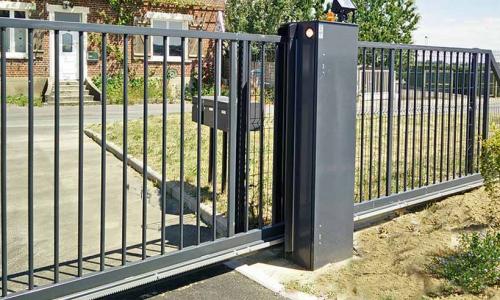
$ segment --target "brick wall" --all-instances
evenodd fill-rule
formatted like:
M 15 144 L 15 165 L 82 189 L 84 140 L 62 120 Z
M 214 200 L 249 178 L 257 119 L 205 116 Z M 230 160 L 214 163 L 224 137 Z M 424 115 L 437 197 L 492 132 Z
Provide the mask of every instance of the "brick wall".
M 215 28 L 217 11 L 224 8 L 224 0 L 208 0 L 203 7 L 195 7 L 179 8 L 173 5 L 151 6 L 145 0 L 145 5 L 137 10 L 137 17 L 142 17 L 148 11 L 188 14 L 198 21 L 203 20 L 203 22 L 195 22 L 203 25 L 194 28 L 192 23 L 190 29 L 195 29 L 213 31 Z M 35 54 L 34 71 L 36 77 L 48 77 L 50 72 L 49 49 L 49 38 L 49 31 L 37 30 L 34 33 L 35 37 L 34 42 Z M 108 4 L 107 0 L 94 0 L 90 1 L 80 0 L 72 0 L 73 6 L 78 6 L 89 7 L 89 13 L 87 16 L 87 23 L 102 23 L 115 17 L 115 13 Z M 27 77 L 27 59 L 7 59 L 7 77 Z M 21 2 L 36 3 L 36 11 L 32 12 L 30 18 L 48 20 L 47 4 L 56 4 L 60 5 L 61 1 L 26 0 Z M 132 50 L 133 44 L 131 39 L 129 45 L 129 61 L 130 73 L 139 75 L 143 74 L 143 57 L 135 56 Z M 88 76 L 91 77 L 100 74 L 101 70 L 101 62 L 87 62 Z M 161 62 L 151 62 L 149 63 L 150 75 L 161 74 L 162 66 Z M 108 45 L 114 45 L 123 50 L 122 37 L 110 35 L 108 41 Z M 113 59 L 113 55 L 108 53 L 108 64 L 110 72 L 121 67 Z M 194 57 L 192 61 L 188 60 L 186 67 L 186 76 L 190 75 L 192 67 L 197 65 Z M 89 37 L 87 41 L 88 46 L 87 51 L 96 51 L 100 54 L 99 46 L 91 43 Z M 168 65 L 180 74 L 180 63 L 176 62 L 172 62 Z M 207 57 L 209 50 L 209 43 L 205 41 L 203 50 Z

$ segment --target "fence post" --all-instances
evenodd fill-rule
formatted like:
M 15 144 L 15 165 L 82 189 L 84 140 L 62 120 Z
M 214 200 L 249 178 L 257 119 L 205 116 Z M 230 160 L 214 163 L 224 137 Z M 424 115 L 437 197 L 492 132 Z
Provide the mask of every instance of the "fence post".
M 478 54 L 473 52 L 472 57 L 472 62 L 471 69 L 472 67 L 471 77 L 469 80 L 468 89 L 467 89 L 469 98 L 467 112 L 468 112 L 467 121 L 467 128 L 466 151 L 466 171 L 468 175 L 474 173 L 474 156 L 475 134 L 475 120 L 476 110 L 477 72 L 478 72 L 477 68 Z
M 343 260 L 352 256 L 353 236 L 353 211 L 355 156 L 356 81 L 357 59 L 357 26 L 351 24 L 316 22 L 287 23 L 280 31 L 286 43 L 285 55 L 280 59 L 286 73 L 285 81 L 284 114 L 284 133 L 281 137 L 284 144 L 284 153 L 275 153 L 282 156 L 284 172 L 285 232 L 285 249 L 288 257 L 300 265 L 309 269 L 316 269 L 328 263 Z
M 248 42 L 240 42 L 238 49 L 238 69 L 237 119 L 236 156 L 236 164 L 237 168 L 236 173 L 236 179 L 235 198 L 236 202 L 235 221 L 235 233 L 243 232 L 247 230 L 247 206 L 248 196 L 246 192 L 246 147 L 247 143 L 246 139 L 247 125 L 247 108 L 249 83 L 248 72 L 249 65 L 247 57 L 250 50 Z
M 274 137 L 279 137 L 284 136 L 284 103 L 286 70 L 285 67 L 286 65 L 282 63 L 286 47 L 284 42 L 277 44 L 276 54 L 275 71 L 275 90 L 274 113 Z M 284 179 L 284 171 L 282 161 L 279 155 L 273 155 L 273 185 L 272 208 L 272 223 L 277 224 L 283 222 L 284 216 L 284 207 L 283 203 L 284 195 L 283 185 Z M 275 138 L 273 146 L 275 153 L 284 153 L 284 146 L 283 139 Z

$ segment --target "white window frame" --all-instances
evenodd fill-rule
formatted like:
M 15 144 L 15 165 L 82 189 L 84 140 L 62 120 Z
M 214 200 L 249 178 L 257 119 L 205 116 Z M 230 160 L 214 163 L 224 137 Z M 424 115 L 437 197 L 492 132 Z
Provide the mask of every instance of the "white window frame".
M 193 18 L 191 15 L 156 12 L 149 12 L 144 16 L 150 20 L 150 27 L 153 28 L 153 23 L 155 20 L 162 21 L 171 22 L 173 21 L 178 22 L 182 22 L 182 30 L 189 30 L 189 22 L 193 20 Z M 167 37 L 167 62 L 181 62 L 181 56 L 170 56 L 169 51 L 170 37 Z M 154 55 L 153 46 L 153 37 L 150 40 L 150 54 L 151 56 L 150 61 L 163 61 L 163 55 Z M 188 63 L 188 44 L 186 38 L 184 42 L 185 52 L 185 62 Z
M 7 1 L 0 1 L 0 10 L 4 10 L 9 11 L 9 18 L 14 18 L 15 11 L 21 11 L 25 12 L 25 19 L 28 19 L 30 15 L 30 12 L 36 9 L 36 4 L 32 3 L 28 3 Z M 28 52 L 27 32 L 26 35 L 26 52 L 18 52 L 12 51 L 15 47 L 15 35 L 13 32 L 14 28 L 9 28 L 9 42 L 10 48 L 8 52 L 6 52 L 6 59 L 28 59 Z

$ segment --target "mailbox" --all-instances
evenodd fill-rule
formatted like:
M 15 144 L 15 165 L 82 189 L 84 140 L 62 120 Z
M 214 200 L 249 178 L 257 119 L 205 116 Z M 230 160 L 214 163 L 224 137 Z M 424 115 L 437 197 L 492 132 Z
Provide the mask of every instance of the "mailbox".
M 230 132 L 229 97 L 225 96 L 218 96 L 217 129 L 226 132 Z M 201 116 L 202 118 L 201 123 L 214 129 L 214 96 L 202 96 L 201 99 L 202 112 Z M 249 131 L 256 131 L 260 129 L 261 123 L 261 103 L 252 102 L 250 103 L 249 118 L 250 116 L 249 125 Z M 199 102 L 197 96 L 193 96 L 192 105 L 192 121 L 198 122 L 198 108 Z

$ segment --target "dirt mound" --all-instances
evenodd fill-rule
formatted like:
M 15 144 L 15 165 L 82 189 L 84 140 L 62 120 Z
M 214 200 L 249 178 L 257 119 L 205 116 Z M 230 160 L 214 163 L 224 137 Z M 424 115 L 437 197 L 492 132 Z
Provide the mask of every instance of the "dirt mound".
M 461 233 L 469 231 L 481 231 L 490 228 L 498 231 L 500 222 L 500 204 L 498 200 L 490 199 L 484 189 L 479 189 L 468 193 L 452 197 L 430 205 L 425 210 L 404 215 L 381 225 L 369 228 L 355 234 L 357 256 L 347 267 L 340 269 L 326 268 L 314 281 L 315 290 L 320 296 L 336 299 L 420 299 L 430 297 L 445 297 L 449 299 L 500 299 L 500 291 L 499 287 L 489 289 L 482 295 L 478 296 L 468 295 L 452 295 L 454 289 L 444 281 L 430 277 L 426 269 L 434 255 L 448 252 L 457 245 Z

